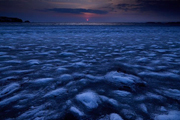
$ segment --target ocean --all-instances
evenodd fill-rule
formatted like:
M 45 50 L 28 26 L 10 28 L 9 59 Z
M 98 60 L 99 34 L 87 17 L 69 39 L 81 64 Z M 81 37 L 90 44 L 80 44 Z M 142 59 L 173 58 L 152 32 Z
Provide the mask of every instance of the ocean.
M 12 24 L 9 23 L 5 24 L 0 24 L 0 120 L 92 120 L 180 120 L 180 31 L 180 27 L 171 25 L 157 24 L 127 23 L 22 23 Z

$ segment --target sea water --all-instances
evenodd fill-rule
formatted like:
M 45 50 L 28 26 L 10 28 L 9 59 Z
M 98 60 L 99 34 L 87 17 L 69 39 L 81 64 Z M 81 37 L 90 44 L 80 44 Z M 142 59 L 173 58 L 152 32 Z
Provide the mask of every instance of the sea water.
M 161 120 L 180 120 L 180 31 L 180 27 L 176 26 L 158 25 L 134 24 L 100 23 L 93 23 L 89 24 L 79 23 L 29 23 L 27 24 L 1 24 L 0 29 L 0 119 L 35 120 L 98 120 L 146 120 L 150 119 Z

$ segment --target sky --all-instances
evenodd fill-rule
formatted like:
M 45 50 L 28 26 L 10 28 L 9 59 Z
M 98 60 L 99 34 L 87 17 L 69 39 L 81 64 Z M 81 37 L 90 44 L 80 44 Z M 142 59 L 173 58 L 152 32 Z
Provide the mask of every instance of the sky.
M 23 20 L 28 20 L 32 22 L 152 22 L 171 22 L 180 21 L 180 0 L 0 0 L 0 16 L 15 17 L 21 18 Z

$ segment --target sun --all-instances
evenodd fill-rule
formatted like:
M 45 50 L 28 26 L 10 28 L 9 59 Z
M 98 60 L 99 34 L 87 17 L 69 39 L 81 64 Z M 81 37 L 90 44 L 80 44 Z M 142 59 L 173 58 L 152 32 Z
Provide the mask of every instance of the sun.
M 89 20 L 90 19 L 86 19 L 87 23 Z

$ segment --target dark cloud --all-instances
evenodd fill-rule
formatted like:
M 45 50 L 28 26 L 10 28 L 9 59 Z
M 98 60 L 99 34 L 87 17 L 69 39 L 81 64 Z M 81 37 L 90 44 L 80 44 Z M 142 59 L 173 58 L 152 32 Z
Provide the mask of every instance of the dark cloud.
M 44 11 L 48 12 L 46 11 L 52 11 L 58 13 L 63 13 L 78 14 L 88 13 L 101 14 L 107 14 L 108 12 L 109 11 L 100 10 L 86 9 L 80 9 L 82 8 L 77 9 L 65 8 L 54 8 L 50 9 L 45 9 Z
M 162 14 L 166 14 L 171 15 L 169 14 L 175 15 L 179 15 L 180 13 L 180 0 L 136 0 L 136 3 L 130 4 L 119 4 L 118 3 L 117 8 L 125 11 L 131 11 L 129 10 L 133 11 L 148 12 L 153 12 L 159 14 L 157 13 Z
M 133 10 L 136 10 L 139 6 L 135 4 L 128 4 L 122 3 L 124 4 L 119 4 L 118 3 L 117 8 L 125 11 Z

